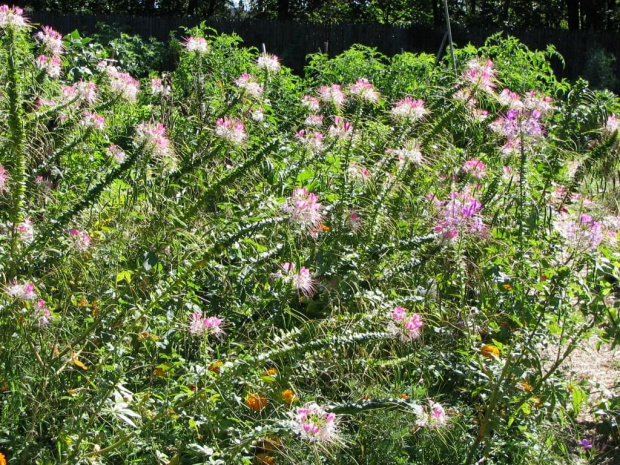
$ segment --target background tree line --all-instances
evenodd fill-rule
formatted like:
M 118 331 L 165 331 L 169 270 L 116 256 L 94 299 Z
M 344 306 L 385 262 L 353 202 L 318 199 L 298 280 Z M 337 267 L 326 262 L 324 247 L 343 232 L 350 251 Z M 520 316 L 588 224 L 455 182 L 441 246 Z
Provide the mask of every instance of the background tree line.
M 261 19 L 305 21 L 320 23 L 358 23 L 362 22 L 397 25 L 405 27 L 415 25 L 441 27 L 443 23 L 442 0 L 29 0 L 24 3 L 27 8 L 38 11 L 79 12 L 99 14 L 118 14 L 156 16 L 161 15 L 194 16 L 203 19 Z M 463 27 L 492 27 L 525 29 L 548 28 L 579 30 L 620 30 L 620 0 L 449 0 L 453 25 Z

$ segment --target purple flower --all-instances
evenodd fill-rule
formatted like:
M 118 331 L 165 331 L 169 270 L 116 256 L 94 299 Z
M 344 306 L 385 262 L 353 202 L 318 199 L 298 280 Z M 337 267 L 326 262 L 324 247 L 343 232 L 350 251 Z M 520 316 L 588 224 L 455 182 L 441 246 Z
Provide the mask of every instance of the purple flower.
M 581 448 L 584 450 L 588 450 L 592 449 L 593 445 L 591 440 L 585 438 L 576 442 L 581 446 Z

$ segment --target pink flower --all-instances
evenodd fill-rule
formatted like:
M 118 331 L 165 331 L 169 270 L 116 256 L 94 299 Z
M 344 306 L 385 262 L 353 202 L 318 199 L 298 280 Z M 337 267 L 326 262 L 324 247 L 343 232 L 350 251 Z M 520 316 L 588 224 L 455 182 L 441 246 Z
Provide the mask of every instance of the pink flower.
M 80 103 L 94 104 L 98 99 L 97 87 L 95 83 L 87 81 L 81 81 L 71 86 L 62 86 L 61 89 L 65 100 L 76 99 Z
M 151 81 L 151 88 L 150 86 L 151 94 L 154 95 L 168 95 L 170 92 L 170 87 L 166 86 L 160 78 L 151 78 L 150 83 Z
M 33 300 L 37 298 L 37 294 L 34 290 L 34 284 L 31 282 L 23 284 L 19 284 L 14 280 L 13 283 L 7 287 L 6 291 L 7 295 L 14 298 L 22 300 Z
M 493 62 L 489 60 L 485 61 L 474 59 L 468 62 L 465 70 L 462 75 L 463 80 L 467 83 L 471 85 L 476 89 L 489 93 L 493 93 L 495 86 L 495 72 Z
M 282 206 L 283 210 L 290 215 L 291 221 L 299 224 L 303 231 L 309 232 L 313 237 L 317 234 L 323 217 L 321 212 L 322 206 L 318 201 L 318 197 L 304 188 L 296 188 L 289 199 Z
M 605 238 L 602 222 L 596 221 L 588 214 L 581 214 L 577 219 L 573 219 L 570 215 L 565 215 L 556 220 L 554 225 L 559 231 L 570 243 L 575 248 L 595 251 L 600 244 Z
M 202 311 L 198 311 L 190 314 L 189 331 L 190 333 L 198 336 L 208 336 L 210 335 L 219 336 L 224 333 L 221 327 L 222 320 L 214 316 L 208 317 L 203 317 Z
M 348 136 L 352 133 L 353 129 L 353 124 L 350 122 L 345 120 L 339 116 L 334 116 L 334 125 L 330 126 L 329 131 L 330 135 L 336 138 L 340 139 L 344 138 Z
M 315 285 L 316 281 L 311 277 L 310 270 L 302 266 L 298 274 L 295 270 L 296 268 L 294 263 L 287 262 L 280 265 L 280 271 L 272 274 L 271 277 L 275 279 L 280 279 L 285 283 L 291 283 L 294 288 L 308 298 L 312 298 L 316 290 Z
M 309 111 L 314 112 L 315 112 L 319 111 L 320 107 L 319 102 L 316 98 L 308 95 L 305 95 L 302 100 L 302 105 L 306 107 Z
M 60 77 L 61 73 L 61 60 L 56 56 L 48 57 L 44 55 L 40 55 L 40 56 L 36 58 L 35 63 L 38 69 L 44 71 L 52 78 L 56 78 Z
M 107 66 L 107 74 L 109 79 L 111 91 L 127 101 L 133 103 L 137 102 L 137 96 L 139 89 L 139 82 L 127 73 L 117 71 L 115 67 L 111 66 Z
M 402 148 L 396 149 L 388 149 L 386 153 L 397 156 L 398 163 L 401 168 L 407 163 L 412 163 L 416 165 L 422 164 L 423 159 L 421 151 L 420 144 L 416 141 L 407 141 Z
M 311 115 L 308 115 L 304 122 L 304 125 L 308 127 L 314 127 L 319 128 L 322 126 L 323 120 L 323 116 L 321 115 L 309 114 Z
M 27 28 L 29 24 L 27 20 L 23 15 L 23 11 L 20 7 L 15 6 L 11 8 L 7 5 L 0 5 L 0 29 L 6 29 L 10 27 L 17 29 Z
M 539 113 L 541 117 L 546 116 L 554 110 L 553 101 L 550 97 L 535 91 L 526 92 L 526 96 L 524 101 L 524 105 L 527 110 L 540 112 Z
M 32 221 L 28 218 L 25 218 L 21 223 L 17 225 L 16 229 L 19 237 L 22 242 L 26 244 L 30 244 L 34 239 L 34 229 Z
M 84 111 L 82 121 L 81 119 L 81 124 L 87 128 L 89 128 L 101 131 L 105 129 L 105 120 L 102 116 L 95 113 L 88 111 Z
M 467 173 L 473 177 L 477 179 L 482 179 L 487 173 L 486 169 L 486 165 L 480 159 L 474 158 L 475 159 L 470 159 L 465 162 L 462 169 Z
M 388 324 L 388 330 L 390 333 L 404 342 L 410 342 L 419 337 L 421 333 L 421 329 L 424 325 L 421 317 L 418 313 L 409 314 L 405 308 L 401 307 L 395 307 L 390 316 L 391 318 Z
M 165 169 L 171 171 L 176 167 L 177 161 L 170 141 L 166 136 L 166 129 L 164 125 L 160 123 L 152 123 L 141 122 L 136 129 L 136 139 L 139 144 L 143 144 L 146 151 L 151 151 L 154 158 L 162 163 Z
M 368 183 L 371 179 L 371 172 L 365 166 L 361 165 L 354 161 L 352 161 L 349 165 L 348 173 L 351 178 L 355 181 L 361 183 Z
M 69 230 L 69 235 L 73 243 L 73 247 L 77 250 L 82 252 L 88 250 L 91 244 L 91 238 L 87 232 L 74 228 Z
M 257 67 L 266 71 L 274 73 L 280 71 L 280 64 L 278 56 L 267 54 L 263 54 L 257 58 Z
M 330 103 L 337 107 L 341 107 L 345 102 L 346 99 L 344 94 L 341 89 L 341 86 L 337 84 L 333 84 L 330 86 L 322 86 L 318 89 L 319 99 L 320 100 L 325 103 Z
M 0 165 L 0 194 L 1 194 L 8 191 L 8 184 L 7 186 L 8 175 L 6 170 L 4 166 Z
M 424 107 L 424 100 L 415 100 L 410 97 L 405 97 L 405 98 L 396 102 L 390 111 L 390 113 L 394 119 L 414 122 L 420 120 L 430 112 Z
M 200 54 L 204 54 L 208 52 L 209 48 L 206 39 L 199 37 L 187 37 L 184 44 L 188 52 L 195 52 L 200 55 Z
M 498 99 L 501 104 L 510 108 L 514 110 L 521 110 L 524 108 L 524 104 L 521 100 L 521 97 L 517 93 L 513 92 L 509 89 L 505 88 L 498 96 Z
M 294 413 L 291 413 L 294 424 L 293 428 L 302 438 L 311 442 L 335 442 L 338 438 L 338 434 L 335 414 L 327 412 L 324 408 L 313 402 L 305 404 L 303 407 L 298 407 Z
M 107 147 L 106 152 L 107 156 L 115 160 L 116 163 L 122 164 L 126 159 L 126 154 L 121 148 L 114 144 Z
M 620 129 L 620 123 L 617 116 L 612 114 L 607 118 L 605 126 L 603 129 L 604 133 L 609 136 Z
M 42 299 L 38 299 L 36 303 L 37 308 L 34 316 L 37 320 L 37 327 L 42 328 L 48 326 L 51 321 L 51 314 L 50 310 L 46 306 L 46 302 Z
M 245 140 L 247 136 L 244 124 L 239 120 L 232 118 L 225 117 L 217 120 L 216 123 L 215 134 L 219 137 L 229 142 L 234 145 L 241 145 Z
M 42 42 L 43 45 L 48 52 L 53 55 L 62 55 L 64 52 L 64 45 L 62 39 L 62 35 L 49 26 L 43 26 L 41 31 L 40 31 L 34 35 L 35 38 Z
M 352 232 L 356 233 L 362 226 L 362 221 L 359 215 L 356 211 L 352 210 L 353 211 L 350 211 L 347 219 L 349 227 L 351 228 Z
M 263 92 L 263 87 L 252 75 L 247 73 L 243 73 L 235 82 L 235 85 L 239 88 L 243 90 L 245 94 L 253 98 L 258 99 L 262 96 Z
M 320 151 L 323 146 L 322 140 L 324 136 L 319 132 L 308 132 L 307 134 L 305 130 L 300 130 L 295 136 L 300 142 L 303 146 L 309 149 L 314 152 Z
M 441 218 L 439 222 L 433 229 L 433 231 L 441 234 L 444 238 L 452 240 L 457 238 L 460 233 L 474 234 L 480 236 L 484 234 L 486 229 L 481 217 L 478 214 L 482 207 L 482 203 L 466 192 L 461 193 L 453 192 L 450 195 L 451 199 L 442 208 L 440 212 Z
M 431 401 L 426 409 L 419 405 L 416 412 L 419 417 L 416 423 L 417 426 L 424 427 L 435 428 L 445 426 L 447 425 L 447 417 L 444 409 L 441 404 Z
M 352 95 L 363 101 L 374 104 L 378 102 L 379 98 L 379 95 L 372 84 L 365 78 L 358 78 L 356 83 L 350 86 L 349 90 Z

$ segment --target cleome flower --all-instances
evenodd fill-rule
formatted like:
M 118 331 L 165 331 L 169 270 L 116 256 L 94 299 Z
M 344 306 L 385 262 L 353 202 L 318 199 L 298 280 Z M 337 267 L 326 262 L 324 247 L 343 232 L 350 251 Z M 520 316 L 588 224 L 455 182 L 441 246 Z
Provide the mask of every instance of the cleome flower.
M 43 71 L 52 78 L 56 78 L 60 77 L 61 73 L 61 66 L 62 64 L 60 58 L 56 56 L 48 57 L 44 55 L 41 55 L 36 58 L 35 63 L 38 69 Z
M 185 47 L 188 52 L 195 52 L 200 55 L 200 54 L 204 54 L 209 51 L 209 47 L 207 41 L 202 37 L 191 37 L 191 36 L 186 38 L 186 39 L 183 43 Z
M 433 229 L 433 231 L 440 234 L 446 239 L 453 240 L 463 233 L 483 236 L 486 231 L 486 227 L 478 213 L 482 208 L 482 203 L 466 192 L 452 192 L 450 195 L 450 200 L 442 206 L 439 221 Z
M 373 104 L 377 103 L 379 100 L 379 94 L 371 83 L 365 78 L 359 78 L 356 82 L 349 87 L 349 92 L 361 101 Z
M 218 336 L 222 335 L 223 331 L 221 327 L 222 320 L 214 316 L 208 317 L 204 317 L 202 311 L 198 311 L 190 314 L 189 329 L 188 327 L 190 333 L 197 336 L 207 336 L 211 335 Z
M 49 325 L 51 321 L 51 311 L 47 308 L 45 300 L 39 298 L 36 303 L 36 309 L 34 315 L 37 321 L 37 327 L 43 328 Z
M 473 158 L 475 159 L 470 159 L 465 162 L 462 168 L 463 171 L 467 173 L 471 176 L 477 179 L 481 179 L 485 176 L 487 172 L 485 163 L 477 158 Z
M 334 443 L 338 438 L 338 434 L 336 422 L 336 415 L 333 413 L 328 413 L 324 408 L 313 402 L 306 404 L 302 407 L 297 408 L 296 411 L 291 413 L 293 420 L 293 430 L 300 435 L 300 437 L 311 442 Z
M 320 105 L 318 99 L 314 97 L 307 95 L 305 95 L 302 99 L 302 105 L 310 111 L 315 112 L 319 111 L 320 107 Z
M 429 405 L 425 408 L 419 405 L 414 409 L 419 418 L 416 422 L 416 426 L 434 428 L 445 426 L 447 425 L 447 415 L 442 405 L 433 401 L 429 401 Z
M 23 12 L 22 8 L 15 6 L 11 8 L 6 4 L 4 5 L 0 5 L 0 29 L 6 29 L 10 27 L 17 29 L 21 29 L 25 28 L 29 26 L 27 19 L 23 16 Z
M 235 85 L 240 89 L 247 95 L 253 98 L 258 99 L 262 96 L 264 90 L 262 85 L 258 83 L 255 77 L 248 73 L 244 73 L 235 81 Z
M 216 122 L 215 135 L 234 145 L 241 145 L 247 137 L 244 124 L 240 121 L 234 118 L 223 117 L 218 119 Z
M 1 194 L 8 191 L 8 187 L 7 183 L 8 179 L 8 175 L 6 170 L 4 166 L 0 165 L 0 194 Z
M 477 89 L 487 93 L 493 93 L 495 86 L 495 71 L 493 62 L 490 60 L 485 61 L 478 59 L 473 59 L 467 62 L 466 67 L 462 74 L 462 78 L 466 84 L 470 85 Z
M 430 112 L 424 107 L 424 101 L 420 99 L 416 100 L 407 96 L 404 99 L 397 101 L 390 111 L 392 117 L 397 120 L 403 120 L 411 122 L 419 121 Z
M 18 284 L 15 280 L 13 283 L 7 286 L 6 290 L 6 294 L 11 297 L 21 300 L 34 300 L 38 297 L 34 289 L 34 283 L 30 282 L 22 284 Z
M 176 166 L 177 161 L 170 141 L 166 136 L 166 129 L 164 125 L 160 123 L 153 123 L 141 122 L 136 129 L 136 139 L 138 143 L 144 145 L 145 150 L 151 151 L 154 158 L 162 163 L 167 170 L 173 170 Z
M 41 31 L 37 32 L 34 37 L 41 42 L 46 51 L 51 54 L 56 56 L 64 54 L 64 45 L 62 39 L 62 35 L 49 26 L 43 26 Z
M 115 162 L 120 164 L 124 162 L 126 159 L 126 153 L 118 146 L 114 144 L 112 144 L 106 148 L 106 155 L 110 158 L 112 158 Z
M 316 290 L 315 286 L 316 280 L 312 279 L 309 269 L 302 267 L 298 273 L 296 271 L 296 265 L 293 263 L 287 262 L 279 265 L 280 270 L 277 272 L 272 274 L 271 277 L 275 279 L 280 279 L 285 283 L 291 283 L 294 288 L 308 298 L 312 298 Z
M 322 212 L 322 206 L 318 201 L 318 195 L 311 193 L 305 188 L 295 188 L 290 198 L 282 205 L 282 209 L 289 214 L 292 222 L 298 223 L 302 230 L 308 232 L 314 237 L 317 233 L 323 218 Z
M 72 241 L 72 244 L 75 249 L 82 252 L 88 250 L 91 244 L 91 238 L 87 232 L 75 228 L 71 228 L 73 229 L 69 229 L 69 236 Z
M 398 306 L 393 309 L 390 315 L 390 320 L 388 324 L 388 330 L 394 337 L 398 337 L 402 342 L 410 342 L 418 338 L 421 334 L 421 329 L 424 325 L 422 318 L 419 314 L 415 313 L 410 314 L 405 308 Z
M 269 72 L 275 73 L 279 71 L 281 66 L 280 65 L 279 59 L 277 56 L 265 53 L 260 55 L 257 60 L 257 68 L 265 70 Z
M 319 100 L 323 102 L 328 104 L 330 103 L 337 107 L 341 107 L 345 102 L 346 98 L 344 93 L 343 93 L 339 84 L 333 84 L 330 86 L 321 86 L 318 90 Z
M 323 139 L 324 137 L 322 133 L 315 131 L 309 131 L 303 130 L 298 131 L 295 136 L 299 141 L 301 145 L 307 148 L 313 152 L 318 152 L 323 146 Z

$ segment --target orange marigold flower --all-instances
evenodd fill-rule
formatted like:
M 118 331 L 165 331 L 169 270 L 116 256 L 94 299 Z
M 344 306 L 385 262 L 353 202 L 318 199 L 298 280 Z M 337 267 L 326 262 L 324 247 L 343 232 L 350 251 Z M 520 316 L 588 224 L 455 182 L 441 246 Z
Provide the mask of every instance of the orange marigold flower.
M 283 391 L 282 390 L 281 396 L 283 401 L 288 404 L 292 404 L 291 403 L 299 400 L 298 398 L 291 389 L 287 389 Z
M 275 376 L 278 372 L 278 370 L 277 369 L 272 367 L 268 369 L 263 372 L 263 376 Z
M 270 456 L 264 453 L 260 453 L 255 456 L 253 461 L 253 465 L 272 465 L 276 463 L 276 458 L 272 456 Z
M 403 399 L 408 399 L 409 397 L 409 395 L 405 393 L 404 393 L 400 395 L 400 398 Z
M 214 373 L 219 374 L 220 374 L 221 370 L 222 365 L 223 367 L 223 362 L 221 361 L 217 361 L 209 365 L 208 370 Z
M 512 286 L 508 283 L 504 283 L 506 284 L 503 284 L 504 289 L 508 291 L 511 291 L 512 290 Z
M 492 359 L 498 359 L 500 355 L 500 351 L 499 350 L 496 346 L 487 344 L 487 345 L 482 346 L 481 351 L 481 353 L 484 357 Z
M 320 229 L 325 232 L 329 232 L 330 231 L 330 227 L 322 223 L 320 223 L 319 226 Z
M 247 397 L 245 401 L 245 405 L 253 411 L 257 412 L 262 410 L 266 407 L 267 403 L 267 398 L 256 393 L 252 393 Z
M 7 463 L 5 455 L 2 453 L 0 453 L 0 465 L 7 465 Z
M 517 389 L 529 392 L 533 390 L 533 388 L 530 383 L 526 380 L 521 380 L 516 384 Z

